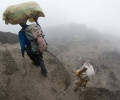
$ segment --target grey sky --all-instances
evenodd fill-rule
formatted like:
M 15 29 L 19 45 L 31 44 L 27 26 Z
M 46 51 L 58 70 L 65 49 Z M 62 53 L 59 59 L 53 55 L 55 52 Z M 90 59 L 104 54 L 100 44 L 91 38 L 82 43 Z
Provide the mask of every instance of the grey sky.
M 35 1 L 39 4 L 46 16 L 45 18 L 39 18 L 39 22 L 43 29 L 47 27 L 56 26 L 54 25 L 68 24 L 74 22 L 78 23 L 79 24 L 85 24 L 88 28 L 92 28 L 95 29 L 100 32 L 107 33 L 111 33 L 116 34 L 114 33 L 120 34 L 120 0 L 33 0 L 31 1 Z M 32 0 L 1 0 L 0 7 L 1 8 L 0 13 L 1 14 L 0 19 L 0 27 L 1 25 L 0 31 L 6 32 L 9 31 L 13 33 L 17 33 L 20 29 L 20 26 L 18 25 L 10 25 L 12 24 L 6 25 L 2 19 L 2 15 L 5 10 L 8 6 L 25 2 L 30 1 Z

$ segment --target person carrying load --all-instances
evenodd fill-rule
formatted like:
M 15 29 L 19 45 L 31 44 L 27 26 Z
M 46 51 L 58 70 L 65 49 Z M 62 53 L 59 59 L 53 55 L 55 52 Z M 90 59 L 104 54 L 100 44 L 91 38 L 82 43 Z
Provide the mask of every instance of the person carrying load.
M 87 62 L 86 62 L 82 64 L 80 68 L 81 69 L 79 69 L 75 72 L 75 76 L 77 76 L 77 80 L 75 80 L 75 85 L 74 92 L 78 91 L 79 87 L 83 87 L 86 88 L 86 85 L 88 82 L 89 81 L 95 76 L 95 73 L 93 68 L 91 64 Z
M 24 59 L 24 52 L 25 50 L 29 58 L 33 61 L 35 65 L 40 66 L 41 70 L 41 74 L 45 76 L 46 78 L 47 74 L 47 70 L 44 63 L 43 56 L 43 50 L 44 52 L 47 48 L 47 44 L 44 38 L 43 32 L 41 27 L 40 26 L 37 21 L 38 19 L 38 17 L 45 17 L 45 16 L 40 7 L 36 2 L 30 1 L 32 2 L 28 2 L 20 4 L 10 6 L 4 11 L 3 16 L 3 20 L 5 20 L 5 24 L 9 24 L 9 23 L 14 25 L 17 24 L 18 24 L 23 28 L 19 31 L 18 36 L 21 49 L 22 56 Z M 32 18 L 32 21 L 36 22 L 36 24 L 27 25 L 27 20 L 31 21 Z

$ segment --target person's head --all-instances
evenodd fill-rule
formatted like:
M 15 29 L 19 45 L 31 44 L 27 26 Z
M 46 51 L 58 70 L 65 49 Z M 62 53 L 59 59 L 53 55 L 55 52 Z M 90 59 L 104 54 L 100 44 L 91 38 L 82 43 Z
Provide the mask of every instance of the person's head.
M 22 28 L 25 24 L 26 25 L 27 20 L 24 21 L 19 24 Z

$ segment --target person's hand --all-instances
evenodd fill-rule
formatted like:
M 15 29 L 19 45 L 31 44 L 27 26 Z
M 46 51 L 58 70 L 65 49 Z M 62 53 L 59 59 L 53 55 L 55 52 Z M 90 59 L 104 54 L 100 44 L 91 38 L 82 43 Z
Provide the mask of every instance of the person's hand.
M 38 19 L 39 18 L 33 18 L 36 23 Z

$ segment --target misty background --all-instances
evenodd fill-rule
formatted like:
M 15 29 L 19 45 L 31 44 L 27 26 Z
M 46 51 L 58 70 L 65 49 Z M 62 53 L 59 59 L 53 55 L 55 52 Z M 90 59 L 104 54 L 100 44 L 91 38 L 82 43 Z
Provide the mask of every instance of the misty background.
M 34 0 L 39 4 L 46 16 L 45 18 L 40 17 L 38 21 L 43 29 L 44 34 L 46 35 L 45 38 L 48 43 L 48 52 L 44 52 L 44 60 L 47 68 L 49 72 L 48 78 L 44 79 L 40 74 L 39 68 L 34 66 L 25 53 L 25 59 L 22 58 L 17 34 L 21 27 L 18 25 L 6 25 L 2 19 L 2 15 L 4 10 L 10 5 L 17 4 L 29 1 L 30 0 L 11 0 L 9 1 L 5 0 L 1 0 L 0 21 L 1 26 L 0 31 L 0 65 L 1 69 L 0 71 L 1 75 L 0 82 L 0 100 L 18 100 L 19 97 L 22 100 L 38 100 L 41 98 L 44 100 L 79 100 L 77 99 L 84 100 L 120 100 L 120 54 L 120 39 L 119 35 L 120 31 L 119 27 L 120 19 L 120 1 L 118 0 L 72 0 Z M 74 93 L 74 81 L 75 77 L 74 73 L 80 66 L 84 61 L 89 61 L 94 68 L 96 74 L 93 80 L 90 81 L 87 86 L 87 89 L 82 92 Z
M 21 27 L 18 25 L 5 25 L 4 21 L 2 19 L 2 15 L 6 8 L 11 5 L 22 3 L 30 1 L 36 1 L 40 6 L 45 14 L 46 17 L 44 18 L 40 17 L 38 22 L 39 22 L 43 29 L 43 30 L 48 27 L 53 27 L 57 25 L 60 25 L 73 23 L 82 24 L 86 25 L 89 29 L 94 29 L 102 33 L 106 33 L 119 34 L 120 32 L 119 24 L 120 22 L 120 1 L 118 0 L 73 0 L 49 0 L 18 0 L 20 1 L 14 0 L 1 0 L 0 7 L 1 5 L 0 16 L 0 26 L 1 26 L 0 30 L 4 32 L 10 32 L 15 33 L 17 34 Z M 28 24 L 30 24 L 29 22 Z

